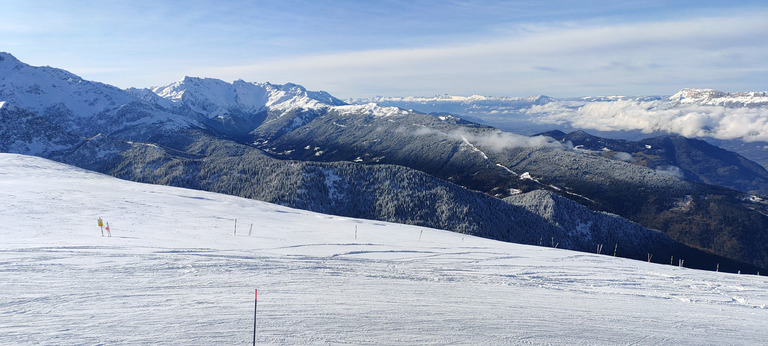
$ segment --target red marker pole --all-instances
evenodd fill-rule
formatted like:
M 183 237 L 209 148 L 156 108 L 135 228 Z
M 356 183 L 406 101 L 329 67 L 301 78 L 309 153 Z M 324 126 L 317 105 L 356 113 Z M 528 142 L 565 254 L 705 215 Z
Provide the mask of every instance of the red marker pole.
M 255 346 L 256 332 L 256 315 L 257 307 L 258 295 L 258 291 L 259 290 L 255 289 L 254 300 L 254 322 L 253 341 L 253 345 Z

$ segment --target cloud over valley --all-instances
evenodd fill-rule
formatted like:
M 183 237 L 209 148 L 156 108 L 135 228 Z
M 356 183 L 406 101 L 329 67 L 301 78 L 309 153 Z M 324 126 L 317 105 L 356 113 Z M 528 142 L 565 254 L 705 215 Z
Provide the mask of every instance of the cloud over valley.
M 708 137 L 727 140 L 741 139 L 747 142 L 768 141 L 768 107 L 730 107 L 721 105 L 681 104 L 669 101 L 665 99 L 648 101 L 622 99 L 613 101 L 588 102 L 577 106 L 561 102 L 553 102 L 542 105 L 534 105 L 522 111 L 522 115 L 530 118 L 533 122 L 563 125 L 569 125 L 576 128 L 591 129 L 602 131 L 640 131 L 644 133 L 663 132 L 677 134 L 692 138 L 699 137 Z

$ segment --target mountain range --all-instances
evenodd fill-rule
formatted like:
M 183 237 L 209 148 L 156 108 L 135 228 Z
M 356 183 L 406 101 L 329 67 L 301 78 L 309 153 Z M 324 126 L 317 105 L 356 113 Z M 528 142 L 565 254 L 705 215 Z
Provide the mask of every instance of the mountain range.
M 689 138 L 697 138 L 738 153 L 768 168 L 768 126 L 761 120 L 768 116 L 768 92 L 724 92 L 711 89 L 683 89 L 670 96 L 611 96 L 568 98 L 555 98 L 546 96 L 522 97 L 500 97 L 474 96 L 466 97 L 443 95 L 432 97 L 380 97 L 364 99 L 349 99 L 350 103 L 366 103 L 373 102 L 383 105 L 400 107 L 435 114 L 450 114 L 507 131 L 528 135 L 554 130 L 569 131 L 584 130 L 594 134 L 615 139 L 636 140 L 665 135 L 679 135 Z
M 613 154 L 563 133 L 529 136 L 508 132 L 447 113 L 431 114 L 375 103 L 349 104 L 324 92 L 309 91 L 300 86 L 188 77 L 163 87 L 124 90 L 84 79 L 57 68 L 28 66 L 7 53 L 0 53 L 0 151 L 40 156 L 130 180 L 220 192 L 324 213 L 433 227 L 507 241 L 593 252 L 599 244 L 614 245 L 618 256 L 646 260 L 652 253 L 658 259 L 685 257 L 686 267 L 752 272 L 768 267 L 768 218 L 760 194 L 765 188 L 766 169 L 736 154 L 680 137 L 664 139 L 639 147 L 664 148 L 664 152 L 634 151 L 636 144 L 617 142 L 606 146 Z M 717 177 L 729 174 L 740 179 L 732 182 Z M 532 100 L 546 105 L 549 99 L 541 97 Z M 664 146 L 665 139 L 678 144 Z

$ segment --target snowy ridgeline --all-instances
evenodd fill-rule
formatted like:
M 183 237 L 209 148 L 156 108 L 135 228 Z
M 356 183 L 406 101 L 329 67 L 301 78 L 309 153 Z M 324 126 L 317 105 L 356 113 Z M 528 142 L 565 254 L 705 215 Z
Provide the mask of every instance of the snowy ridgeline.
M 33 157 L 0 153 L 0 276 L 0 344 L 250 344 L 253 330 L 253 289 L 258 288 L 257 344 L 321 344 L 325 343 L 386 344 L 759 344 L 768 339 L 765 323 L 768 318 L 768 279 L 760 276 L 707 272 L 563 250 L 505 243 L 437 230 L 322 215 L 234 197 L 184 189 L 127 182 Z M 96 219 L 100 217 L 110 224 L 112 237 L 102 237 Z
M 482 96 L 462 97 L 445 95 L 431 98 L 415 97 L 383 97 L 347 100 L 354 104 L 365 104 L 373 102 L 383 106 L 393 106 L 429 113 L 448 113 L 512 132 L 530 135 L 555 129 L 567 131 L 582 129 L 593 133 L 599 131 L 623 138 L 644 138 L 652 134 L 664 133 L 681 135 L 690 138 L 704 138 L 721 140 L 733 150 L 755 160 L 764 156 L 753 152 L 762 150 L 768 140 L 768 125 L 764 120 L 768 114 L 768 91 L 728 93 L 710 89 L 694 89 L 686 88 L 668 97 L 656 96 L 600 96 L 569 99 L 560 99 L 543 96 L 531 97 L 486 97 Z M 751 142 L 760 142 L 753 146 Z

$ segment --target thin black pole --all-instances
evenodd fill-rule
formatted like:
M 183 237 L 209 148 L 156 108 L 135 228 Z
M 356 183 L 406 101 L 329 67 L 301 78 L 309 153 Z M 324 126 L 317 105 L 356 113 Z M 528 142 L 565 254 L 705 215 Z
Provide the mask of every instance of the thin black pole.
M 255 289 L 254 300 L 254 320 L 253 339 L 253 345 L 255 346 L 256 334 L 256 315 L 257 307 L 258 295 L 258 291 L 259 290 Z

